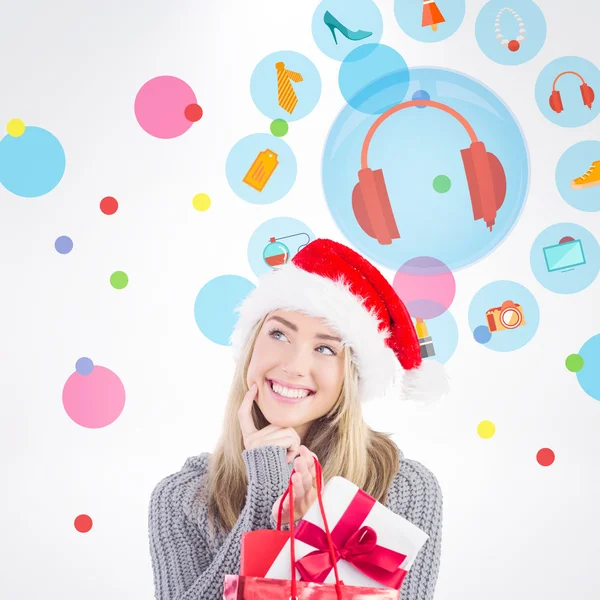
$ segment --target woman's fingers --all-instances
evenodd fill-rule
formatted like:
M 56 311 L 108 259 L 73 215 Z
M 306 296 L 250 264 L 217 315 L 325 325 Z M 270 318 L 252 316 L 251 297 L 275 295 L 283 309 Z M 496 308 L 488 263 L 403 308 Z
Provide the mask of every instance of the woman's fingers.
M 303 457 L 296 458 L 296 471 L 300 476 L 301 482 L 305 492 L 308 493 L 313 486 L 313 478 L 310 472 L 310 470 Z

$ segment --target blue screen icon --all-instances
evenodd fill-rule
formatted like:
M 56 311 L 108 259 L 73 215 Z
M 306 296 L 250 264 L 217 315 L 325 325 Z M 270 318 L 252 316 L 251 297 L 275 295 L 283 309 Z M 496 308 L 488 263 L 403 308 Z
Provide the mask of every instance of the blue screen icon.
M 543 249 L 547 269 L 549 272 L 560 271 L 568 271 L 572 270 L 577 266 L 584 265 L 586 261 L 581 240 L 576 240 L 571 237 L 565 237 L 558 244 L 545 247 Z

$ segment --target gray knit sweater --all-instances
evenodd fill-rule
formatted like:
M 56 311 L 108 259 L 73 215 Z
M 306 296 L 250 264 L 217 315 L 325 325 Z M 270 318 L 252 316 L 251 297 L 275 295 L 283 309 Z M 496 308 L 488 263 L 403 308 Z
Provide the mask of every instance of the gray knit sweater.
M 243 452 L 248 478 L 248 486 L 246 502 L 234 528 L 227 534 L 218 532 L 213 539 L 209 535 L 207 505 L 200 492 L 206 481 L 209 452 L 187 459 L 181 470 L 162 479 L 152 492 L 149 509 L 149 542 L 153 571 L 156 600 L 222 600 L 224 574 L 239 574 L 242 533 L 260 529 L 277 529 L 271 513 L 273 505 L 287 487 L 292 468 L 286 461 L 286 450 L 280 446 L 263 446 Z M 409 520 L 428 534 L 429 538 L 419 553 L 401 587 L 401 600 L 429 600 L 433 598 L 439 568 L 442 531 L 442 493 L 435 476 L 420 463 L 404 458 L 401 452 L 399 470 L 390 488 L 386 507 Z

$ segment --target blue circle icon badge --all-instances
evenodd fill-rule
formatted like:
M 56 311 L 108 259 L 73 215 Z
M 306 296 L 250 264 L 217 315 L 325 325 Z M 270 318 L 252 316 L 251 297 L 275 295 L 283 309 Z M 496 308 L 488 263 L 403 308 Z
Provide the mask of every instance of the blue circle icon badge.
M 543 231 L 536 239 L 531 249 L 530 258 L 532 272 L 540 284 L 551 291 L 561 294 L 570 294 L 578 292 L 588 287 L 597 277 L 600 267 L 600 247 L 596 239 L 586 228 L 570 223 L 560 223 L 552 226 Z
M 505 65 L 518 65 L 527 62 L 539 53 L 545 41 L 547 28 L 543 13 L 536 3 L 530 0 L 516 0 L 507 3 L 503 0 L 491 0 L 482 9 L 477 18 L 475 28 L 475 35 L 479 46 L 486 56 L 497 63 Z
M 281 119 L 289 122 L 297 120 L 309 114 L 315 107 L 320 97 L 321 91 L 321 79 L 318 71 L 312 62 L 301 54 L 291 51 L 279 51 L 271 54 L 264 58 L 256 67 L 251 77 L 250 88 L 252 98 L 259 111 L 272 120 Z
M 252 134 L 239 141 L 231 150 L 226 161 L 226 177 L 231 188 L 241 199 L 254 204 L 269 204 L 277 201 L 284 197 L 291 189 L 295 181 L 297 169 L 295 157 L 289 145 L 280 138 L 267 134 Z
M 402 30 L 412 38 L 422 42 L 436 42 L 446 39 L 457 31 L 463 20 L 465 13 L 465 0 L 418 0 L 395 0 L 394 9 L 397 21 Z
M 259 277 L 280 267 L 287 263 L 303 248 L 315 239 L 315 235 L 307 225 L 296 219 L 285 217 L 278 217 L 266 221 L 255 230 L 248 243 L 248 260 L 251 268 L 255 275 Z
M 536 101 L 543 115 L 552 122 L 563 127 L 578 127 L 589 123 L 597 116 L 600 109 L 600 101 L 596 99 L 596 94 L 600 93 L 600 70 L 591 62 L 579 57 L 568 56 L 554 60 L 543 69 L 538 77 L 535 88 Z
M 569 148 L 561 157 L 556 168 L 556 185 L 562 197 L 568 204 L 581 211 L 592 212 L 600 211 L 600 141 L 582 141 Z
M 505 352 L 517 350 L 527 344 L 534 336 L 538 329 L 540 317 L 538 304 L 531 292 L 520 284 L 512 281 L 501 280 L 490 283 L 477 292 L 470 304 L 468 315 L 469 324 L 475 341 L 494 351 Z
M 334 220 L 346 238 L 363 254 L 392 270 L 415 256 L 434 256 L 454 272 L 472 264 L 491 252 L 504 240 L 519 218 L 527 193 L 529 177 L 529 159 L 521 128 L 505 104 L 486 87 L 467 76 L 443 69 L 415 68 L 399 73 L 408 75 L 405 93 L 390 106 L 392 98 L 385 93 L 389 86 L 399 88 L 398 79 L 388 72 L 360 90 L 361 105 L 353 103 L 342 110 L 331 128 L 323 154 L 323 184 L 326 200 Z M 381 114 L 375 114 L 380 107 L 376 99 L 380 99 L 382 107 L 389 107 Z M 362 104 L 370 106 L 368 111 L 361 110 Z
M 315 42 L 322 52 L 331 58 L 339 60 L 343 60 L 348 53 L 365 43 L 374 44 L 378 43 L 382 35 L 383 25 L 381 14 L 376 4 L 371 0 L 323 0 L 313 14 L 312 25 L 312 31 Z

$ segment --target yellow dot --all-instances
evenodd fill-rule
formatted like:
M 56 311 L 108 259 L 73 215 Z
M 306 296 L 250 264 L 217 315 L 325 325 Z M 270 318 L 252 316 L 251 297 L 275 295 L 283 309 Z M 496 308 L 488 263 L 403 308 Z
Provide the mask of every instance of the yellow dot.
M 13 137 L 20 137 L 25 131 L 25 125 L 23 121 L 15 118 L 10 120 L 7 125 L 6 129 L 9 135 Z
M 206 211 L 210 206 L 211 202 L 210 198 L 207 194 L 201 193 L 196 195 L 195 195 L 192 201 L 193 206 L 196 210 L 201 211 Z
M 490 421 L 485 420 L 479 423 L 477 430 L 479 436 L 484 439 L 488 439 L 494 436 L 495 432 L 495 425 Z

